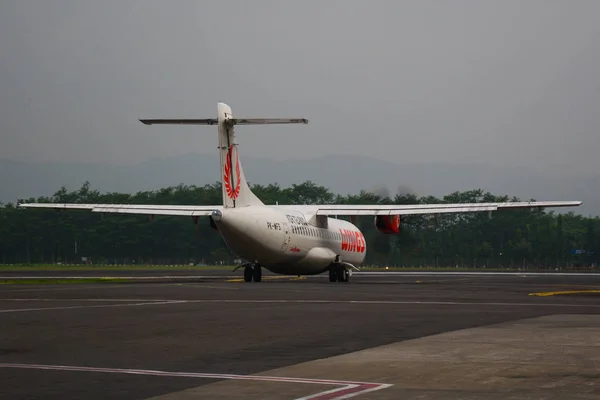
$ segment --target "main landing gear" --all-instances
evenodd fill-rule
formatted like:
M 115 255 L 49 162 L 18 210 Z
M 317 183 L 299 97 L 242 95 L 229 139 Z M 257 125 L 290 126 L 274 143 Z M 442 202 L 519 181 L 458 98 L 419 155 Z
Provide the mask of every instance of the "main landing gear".
M 329 268 L 329 282 L 349 282 L 350 275 L 350 271 L 343 265 L 334 263 Z
M 256 263 L 248 262 L 237 267 L 232 271 L 234 272 L 241 268 L 244 268 L 244 282 L 260 282 L 262 279 L 262 268 L 260 264 Z
M 262 268 L 260 264 L 249 264 L 244 266 L 244 281 L 247 282 L 261 282 L 262 276 Z

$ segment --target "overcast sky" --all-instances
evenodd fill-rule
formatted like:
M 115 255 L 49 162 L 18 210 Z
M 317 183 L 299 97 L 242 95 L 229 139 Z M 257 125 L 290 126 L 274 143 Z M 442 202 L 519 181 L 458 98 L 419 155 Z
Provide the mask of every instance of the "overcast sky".
M 545 169 L 565 164 L 572 172 L 590 174 L 600 172 L 600 2 L 595 0 L 461 1 L 354 1 L 350 0 L 254 1 L 5 0 L 0 3 L 0 158 L 27 161 L 134 163 L 153 158 L 196 152 L 215 152 L 217 141 L 215 127 L 142 126 L 137 117 L 215 117 L 217 100 L 229 103 L 236 117 L 306 117 L 310 125 L 292 126 L 244 127 L 237 129 L 242 154 L 280 159 L 339 153 L 361 154 L 391 161 L 485 162 L 498 165 L 515 164 Z

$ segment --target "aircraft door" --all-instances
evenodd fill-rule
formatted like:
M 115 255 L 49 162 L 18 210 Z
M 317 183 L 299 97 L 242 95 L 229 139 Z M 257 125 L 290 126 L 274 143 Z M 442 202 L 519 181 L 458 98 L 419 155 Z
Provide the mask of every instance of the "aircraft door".
M 283 226 L 284 238 L 283 243 L 282 250 L 284 253 L 288 251 L 289 246 L 291 239 L 291 237 L 290 226 L 288 222 L 283 222 Z

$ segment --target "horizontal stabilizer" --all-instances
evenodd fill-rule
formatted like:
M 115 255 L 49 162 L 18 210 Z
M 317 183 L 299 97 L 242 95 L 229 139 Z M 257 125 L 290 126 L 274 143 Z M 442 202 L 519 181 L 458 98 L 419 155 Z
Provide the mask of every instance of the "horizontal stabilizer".
M 308 120 L 304 118 L 235 118 L 230 120 L 236 125 L 247 125 L 270 124 L 289 124 L 300 123 L 307 124 Z
M 194 125 L 214 125 L 218 123 L 217 119 L 140 119 L 140 123 L 141 122 L 147 125 L 160 124 L 173 124 Z
M 249 125 L 272 124 L 289 124 L 300 123 L 307 124 L 309 120 L 302 118 L 233 118 L 225 120 L 228 124 L 237 125 Z M 185 125 L 216 125 L 219 121 L 216 119 L 140 119 L 141 122 L 147 125 L 160 124 Z

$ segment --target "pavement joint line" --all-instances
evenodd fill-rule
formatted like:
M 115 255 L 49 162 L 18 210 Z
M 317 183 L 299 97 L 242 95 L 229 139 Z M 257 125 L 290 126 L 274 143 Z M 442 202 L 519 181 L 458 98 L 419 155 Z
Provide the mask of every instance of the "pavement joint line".
M 345 399 L 367 393 L 388 388 L 394 385 L 379 383 L 352 381 L 288 377 L 257 375 L 243 375 L 229 374 L 174 372 L 154 370 L 88 367 L 59 365 L 25 364 L 13 363 L 0 363 L 0 368 L 11 368 L 45 370 L 50 370 L 84 372 L 118 373 L 123 374 L 145 375 L 175 377 L 202 378 L 210 379 L 241 380 L 277 382 L 328 385 L 341 387 L 294 399 L 297 400 L 338 400 Z

